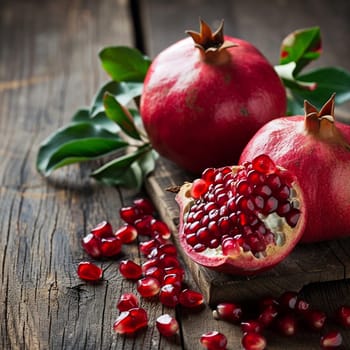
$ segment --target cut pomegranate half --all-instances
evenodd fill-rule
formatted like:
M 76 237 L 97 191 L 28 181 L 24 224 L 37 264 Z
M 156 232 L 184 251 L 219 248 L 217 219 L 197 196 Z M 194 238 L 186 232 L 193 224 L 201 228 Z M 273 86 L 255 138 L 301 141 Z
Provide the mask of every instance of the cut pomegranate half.
M 208 187 L 198 182 L 184 184 L 176 197 L 180 210 L 179 240 L 186 254 L 197 263 L 209 268 L 234 274 L 248 275 L 255 274 L 273 267 L 286 257 L 293 249 L 303 234 L 306 218 L 306 211 L 303 205 L 303 195 L 295 177 L 287 170 L 275 165 L 269 157 L 262 154 L 241 166 L 226 167 L 216 169 L 212 168 L 204 171 L 201 178 L 208 182 Z M 194 188 L 199 183 L 199 188 Z M 195 198 L 191 197 L 195 193 Z

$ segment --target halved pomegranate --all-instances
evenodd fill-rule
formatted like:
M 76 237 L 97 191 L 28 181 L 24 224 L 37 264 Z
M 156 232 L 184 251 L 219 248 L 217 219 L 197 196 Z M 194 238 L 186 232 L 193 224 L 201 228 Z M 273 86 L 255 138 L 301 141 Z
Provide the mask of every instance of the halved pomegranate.
M 303 234 L 306 218 L 306 211 L 303 205 L 303 195 L 295 177 L 287 170 L 275 165 L 268 156 L 262 154 L 240 166 L 206 169 L 202 174 L 201 178 L 207 185 L 203 187 L 203 182 L 184 183 L 176 197 L 180 210 L 179 240 L 185 252 L 192 260 L 206 267 L 233 274 L 248 275 L 254 274 L 273 267 L 286 257 L 292 250 Z

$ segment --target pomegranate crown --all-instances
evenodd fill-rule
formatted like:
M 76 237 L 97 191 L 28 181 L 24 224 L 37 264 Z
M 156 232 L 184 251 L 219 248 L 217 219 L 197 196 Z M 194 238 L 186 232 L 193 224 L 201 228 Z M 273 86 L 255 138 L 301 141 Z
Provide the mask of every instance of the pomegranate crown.
M 224 64 L 230 59 L 230 55 L 228 53 L 226 49 L 233 47 L 238 45 L 225 39 L 223 32 L 224 20 L 222 20 L 218 29 L 214 33 L 209 26 L 204 20 L 200 19 L 200 31 L 196 32 L 191 30 L 187 30 L 186 33 L 191 36 L 194 42 L 194 46 L 199 49 L 203 60 L 208 63 L 215 64 Z
M 335 104 L 335 92 L 329 99 L 322 107 L 320 111 L 308 101 L 304 100 L 305 120 L 305 130 L 307 133 L 319 138 L 330 143 L 338 144 L 350 150 L 350 146 L 340 131 L 335 124 L 334 110 Z

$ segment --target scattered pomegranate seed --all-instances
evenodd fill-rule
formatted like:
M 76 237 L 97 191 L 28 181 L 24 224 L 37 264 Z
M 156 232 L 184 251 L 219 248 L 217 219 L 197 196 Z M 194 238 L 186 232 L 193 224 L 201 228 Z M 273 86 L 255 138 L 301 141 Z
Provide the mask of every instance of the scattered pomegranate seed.
M 161 287 L 159 294 L 159 301 L 164 305 L 170 307 L 174 307 L 178 304 L 179 300 L 179 289 L 175 286 L 171 284 L 166 284 Z
M 95 236 L 91 233 L 90 233 L 84 237 L 83 238 L 81 243 L 84 250 L 92 257 L 97 259 L 98 258 L 102 257 L 101 246 L 101 240 L 97 237 Z
M 193 290 L 187 289 L 185 289 L 180 292 L 179 297 L 179 303 L 183 306 L 189 308 L 195 308 L 200 306 L 204 303 L 204 299 L 203 295 L 199 292 Z
M 178 331 L 179 329 L 179 325 L 176 319 L 168 314 L 163 314 L 156 319 L 156 326 L 159 332 L 164 336 L 169 337 L 175 335 Z
M 171 237 L 171 233 L 169 228 L 167 224 L 165 222 L 158 220 L 153 220 L 151 223 L 151 228 L 150 226 L 151 232 L 153 237 L 160 237 L 165 240 L 170 238 Z
M 139 279 L 142 275 L 142 267 L 133 261 L 128 259 L 126 260 L 122 260 L 119 265 L 119 270 L 123 277 L 124 277 L 128 279 Z
M 152 203 L 147 199 L 145 198 L 138 198 L 140 199 L 135 199 L 133 203 L 136 208 L 144 215 L 152 215 L 155 211 L 155 210 Z
M 260 323 L 258 321 L 254 320 L 246 320 L 248 321 L 241 322 L 241 330 L 243 334 L 248 333 L 259 333 L 262 331 L 262 327 Z
M 298 293 L 293 291 L 286 291 L 281 295 L 279 299 L 279 303 L 281 306 L 282 307 L 288 310 L 289 309 L 294 310 L 296 306 L 298 297 Z
M 122 241 L 119 238 L 115 237 L 110 237 L 106 238 L 102 238 L 100 247 L 102 256 L 105 257 L 111 257 L 115 256 L 121 252 L 122 245 Z
M 158 294 L 160 290 L 160 282 L 156 279 L 152 277 L 145 277 L 143 278 L 138 280 L 137 285 L 137 289 L 141 296 L 145 298 L 153 297 L 154 296 Z
M 77 269 L 77 273 L 80 279 L 82 279 L 88 281 L 98 281 L 102 279 L 103 273 L 102 269 L 96 265 L 91 262 L 80 262 Z
M 121 227 L 115 232 L 115 236 L 121 240 L 123 244 L 127 244 L 131 243 L 135 241 L 137 237 L 137 231 L 135 227 L 133 225 L 129 224 L 126 224 Z
M 227 339 L 225 335 L 217 331 L 212 331 L 206 333 L 201 336 L 200 341 L 201 343 L 206 349 L 211 350 L 225 350 L 227 345 Z
M 120 209 L 119 214 L 120 212 L 120 216 L 126 223 L 133 224 L 134 224 L 137 219 L 139 219 L 141 214 L 139 209 L 133 206 L 127 206 L 129 207 L 124 207 Z
M 256 332 L 248 332 L 243 335 L 241 342 L 244 349 L 245 350 L 263 350 L 265 349 L 267 344 L 264 336 Z
M 221 303 L 216 306 L 216 308 L 213 312 L 213 314 L 214 318 L 219 319 L 220 319 L 234 323 L 237 323 L 241 321 L 242 316 L 243 312 L 242 309 L 239 305 L 232 303 Z
M 133 308 L 137 308 L 139 305 L 139 301 L 136 295 L 132 293 L 125 293 L 123 294 L 122 294 L 117 304 L 117 309 L 122 312 L 125 311 L 127 311 Z
M 281 335 L 288 336 L 292 336 L 296 334 L 297 330 L 297 321 L 293 314 L 286 314 L 278 318 L 276 324 L 277 329 Z
M 339 331 L 329 331 L 329 332 L 323 335 L 320 340 L 320 345 L 322 349 L 333 349 L 337 348 L 341 346 L 343 341 L 342 336 Z
M 148 323 L 148 319 L 146 311 L 142 308 L 132 308 L 132 309 L 122 312 L 113 324 L 113 328 L 116 333 L 123 334 L 132 334 L 136 332 L 142 328 L 147 327 Z
M 339 307 L 336 311 L 336 316 L 337 320 L 342 326 L 346 328 L 350 328 L 350 306 L 347 306 L 346 305 Z
M 304 315 L 304 319 L 309 327 L 311 329 L 317 331 L 321 330 L 323 328 L 327 318 L 325 312 L 324 312 L 320 310 L 308 310 Z
M 258 321 L 263 327 L 267 327 L 271 325 L 273 321 L 277 318 L 278 314 L 279 314 L 277 306 L 273 304 L 266 306 L 263 311 L 262 311 L 258 317 Z
M 101 238 L 111 237 L 113 235 L 113 231 L 112 227 L 110 223 L 106 221 L 103 221 L 100 223 L 92 229 L 91 228 L 91 233 L 95 236 Z

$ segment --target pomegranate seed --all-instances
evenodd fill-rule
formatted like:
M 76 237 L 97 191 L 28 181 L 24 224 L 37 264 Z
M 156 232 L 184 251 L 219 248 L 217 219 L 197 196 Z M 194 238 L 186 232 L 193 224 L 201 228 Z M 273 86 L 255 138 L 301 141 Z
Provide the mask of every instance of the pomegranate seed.
M 216 308 L 213 313 L 214 317 L 220 319 L 234 323 L 238 323 L 241 319 L 243 314 L 242 309 L 239 305 L 232 303 L 225 302 L 217 305 Z
M 165 240 L 170 238 L 171 237 L 171 233 L 169 228 L 167 224 L 165 222 L 158 220 L 153 220 L 151 223 L 151 227 L 150 227 L 153 237 L 158 236 Z
M 259 301 L 259 308 L 262 312 L 263 311 L 267 308 L 272 306 L 276 308 L 279 306 L 279 302 L 273 297 L 270 296 L 266 297 L 265 297 Z
M 140 218 L 136 220 L 135 220 L 134 224 L 137 231 L 139 235 L 150 236 L 151 236 L 152 233 L 151 228 L 151 223 L 154 219 L 153 216 L 149 215 L 145 215 Z
M 225 335 L 216 331 L 212 331 L 206 333 L 201 336 L 200 341 L 201 343 L 206 349 L 211 350 L 225 350 L 227 345 L 227 339 Z
M 339 307 L 336 312 L 336 316 L 338 321 L 342 326 L 346 328 L 350 328 L 350 306 L 348 306 L 344 305 L 344 306 Z
M 177 256 L 177 249 L 175 245 L 171 243 L 167 243 L 165 244 L 161 244 L 158 249 L 160 253 L 163 253 L 169 255 Z
M 208 182 L 201 178 L 193 181 L 191 189 L 191 195 L 194 199 L 198 199 L 207 192 L 209 186 Z
M 137 296 L 132 293 L 125 293 L 123 294 L 122 294 L 117 304 L 117 307 L 119 311 L 124 312 L 122 311 L 127 311 L 133 308 L 137 308 L 139 305 L 139 301 L 137 297 Z
M 140 212 L 144 215 L 152 215 L 155 211 L 153 206 L 151 202 L 145 198 L 138 198 L 140 199 L 135 199 L 133 202 L 134 205 L 138 210 Z
M 159 266 L 164 269 L 164 268 L 171 267 L 180 267 L 180 263 L 177 257 L 173 255 L 165 254 L 161 254 L 158 259 Z
M 140 242 L 139 246 L 141 253 L 145 256 L 147 256 L 152 250 L 153 249 L 159 246 L 159 243 L 154 239 L 152 239 L 144 242 Z
M 308 302 L 302 299 L 298 299 L 295 306 L 295 309 L 298 313 L 303 314 L 309 310 L 310 306 Z
M 252 168 L 264 174 L 270 174 L 275 172 L 276 171 L 276 167 L 274 163 L 269 156 L 268 156 L 264 154 L 258 156 L 252 160 Z
M 146 311 L 142 308 L 132 308 L 132 309 L 122 312 L 113 324 L 113 328 L 116 333 L 123 334 L 133 334 L 142 328 L 147 327 L 148 323 L 148 319 Z
M 126 224 L 118 229 L 115 233 L 115 236 L 118 238 L 125 244 L 131 243 L 135 241 L 137 237 L 137 232 L 136 228 L 132 225 L 130 224 Z
M 102 238 L 101 241 L 101 245 L 100 247 L 102 256 L 105 257 L 111 257 L 121 253 L 122 243 L 120 239 L 116 237 L 109 237 L 107 238 Z
M 182 281 L 184 279 L 185 275 L 185 270 L 180 267 L 166 267 L 168 268 L 164 268 L 165 275 L 174 274 Z
M 180 290 L 181 290 L 182 282 L 182 276 L 174 273 L 170 274 L 168 274 L 164 276 L 162 283 L 162 285 L 171 284 L 173 285 Z
M 102 256 L 101 249 L 101 240 L 97 237 L 91 233 L 90 233 L 83 238 L 81 243 L 83 248 L 91 257 L 95 258 L 99 258 Z
M 246 320 L 248 321 L 241 322 L 240 327 L 241 325 L 241 331 L 244 333 L 260 333 L 262 330 L 261 324 L 258 321 L 254 320 Z
M 80 262 L 77 269 L 77 273 L 80 279 L 82 279 L 88 281 L 97 281 L 101 279 L 102 279 L 103 273 L 102 269 L 96 265 L 91 262 Z
M 201 306 L 204 302 L 204 298 L 202 294 L 199 292 L 193 290 L 187 289 L 183 289 L 179 295 L 179 303 L 183 306 L 189 308 L 193 308 Z
M 222 241 L 222 251 L 224 255 L 229 256 L 235 256 L 240 254 L 241 250 L 240 243 L 239 245 L 239 240 L 231 237 L 228 237 Z
M 145 270 L 144 271 L 144 275 L 148 277 L 152 277 L 157 279 L 158 281 L 162 281 L 164 277 L 164 270 L 156 266 L 154 266 L 149 268 Z
M 337 348 L 341 346 L 343 341 L 342 336 L 339 331 L 329 331 L 329 332 L 322 336 L 321 337 L 320 341 L 320 345 L 322 349 L 332 349 Z
M 286 291 L 281 295 L 279 299 L 279 303 L 283 308 L 292 310 L 295 309 L 297 303 L 298 297 L 298 293 L 293 291 Z
M 179 325 L 176 319 L 168 314 L 163 314 L 156 319 L 156 326 L 158 330 L 163 336 L 168 337 L 175 335 L 178 331 L 179 329 Z
M 265 337 L 258 333 L 254 332 L 248 332 L 243 335 L 241 342 L 244 349 L 245 350 L 263 350 L 265 349 L 267 344 L 266 341 Z
M 95 236 L 100 238 L 104 238 L 113 236 L 113 231 L 112 227 L 110 223 L 106 221 L 102 221 L 102 222 L 92 229 L 91 228 L 91 233 Z
M 209 183 L 213 183 L 215 178 L 216 172 L 217 171 L 213 168 L 208 168 L 204 170 L 201 177 L 202 179 Z
M 152 297 L 158 294 L 160 290 L 160 282 L 156 279 L 152 277 L 145 277 L 137 281 L 137 291 L 139 292 L 142 297 L 147 298 Z
M 166 284 L 161 287 L 159 294 L 159 301 L 164 305 L 170 307 L 175 307 L 178 303 L 178 301 L 179 289 L 175 286 L 171 284 Z
M 122 260 L 119 265 L 119 270 L 123 277 L 127 278 L 128 279 L 137 279 L 141 277 L 142 275 L 142 269 L 140 265 L 131 260 Z
M 271 304 L 271 305 L 266 306 L 259 316 L 258 319 L 259 323 L 264 327 L 267 327 L 271 325 L 278 315 L 278 310 L 276 306 L 276 305 Z
M 124 207 L 120 209 L 120 216 L 125 222 L 130 224 L 134 224 L 135 221 L 140 218 L 141 214 L 139 209 L 133 206 L 127 206 L 129 207 Z
M 296 318 L 292 315 L 291 314 L 287 314 L 278 318 L 276 323 L 277 329 L 281 335 L 288 336 L 292 336 L 296 334 L 297 328 L 297 322 Z
M 304 318 L 307 324 L 312 330 L 317 330 L 315 331 L 321 330 L 324 326 L 326 319 L 326 315 L 323 311 L 319 310 L 309 310 L 305 313 Z
M 151 258 L 153 259 L 149 259 L 142 264 L 142 271 L 144 272 L 153 267 L 158 267 L 159 263 L 158 265 L 158 259 L 156 258 Z

